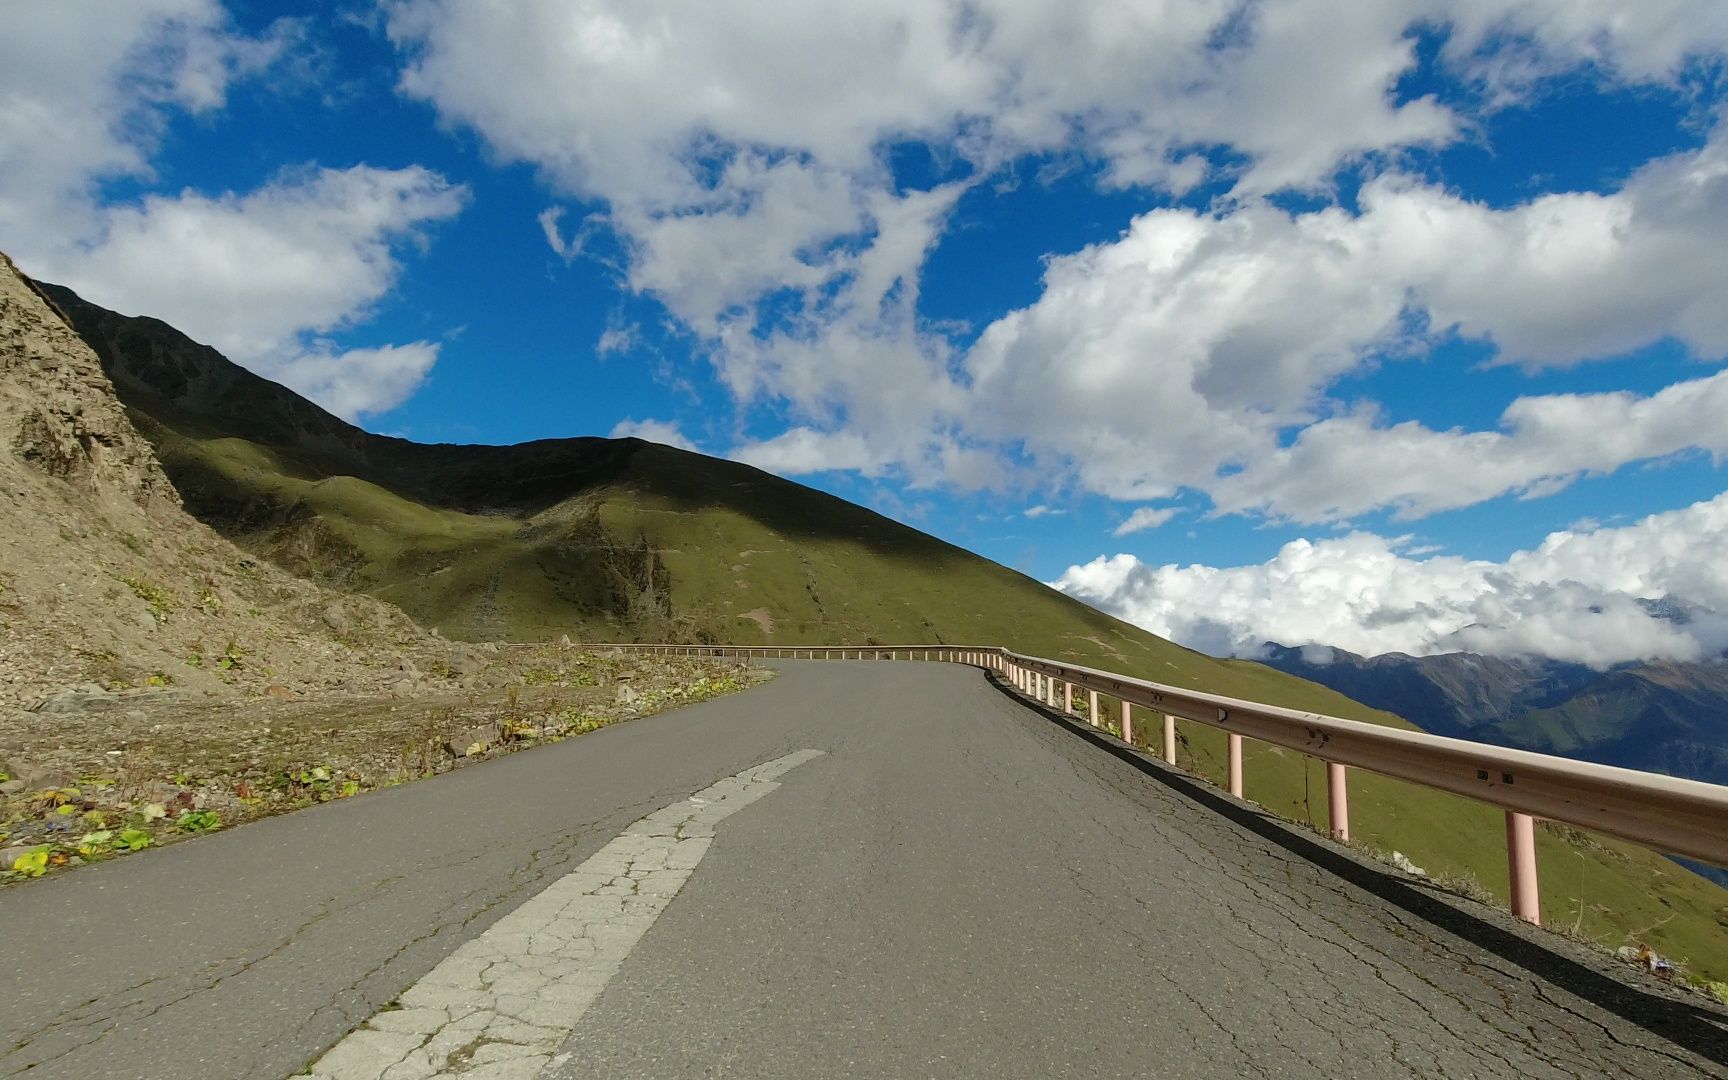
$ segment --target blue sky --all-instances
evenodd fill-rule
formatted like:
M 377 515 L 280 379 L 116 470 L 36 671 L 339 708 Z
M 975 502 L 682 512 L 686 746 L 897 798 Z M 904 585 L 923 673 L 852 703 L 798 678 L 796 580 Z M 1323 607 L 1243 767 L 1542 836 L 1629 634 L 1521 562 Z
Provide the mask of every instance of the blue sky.
M 1050 2 L 779 4 L 408 0 L 341 6 L 205 0 L 80 1 L 28 10 L 0 52 L 0 243 L 25 269 L 125 312 L 159 316 L 371 429 L 428 441 L 488 442 L 634 432 L 751 462 L 872 506 L 1177 638 L 1214 651 L 1247 651 L 1266 637 L 1378 651 L 1467 647 L 1608 662 L 1658 655 L 1698 658 L 1728 646 L 1728 521 L 1722 455 L 1728 452 L 1728 145 L 1721 121 L 1728 10 L 1715 2 L 1395 2 L 1361 11 L 1315 0 L 1123 5 Z M 1700 613 L 1684 627 L 1648 617 L 1636 600 L 1678 595 Z

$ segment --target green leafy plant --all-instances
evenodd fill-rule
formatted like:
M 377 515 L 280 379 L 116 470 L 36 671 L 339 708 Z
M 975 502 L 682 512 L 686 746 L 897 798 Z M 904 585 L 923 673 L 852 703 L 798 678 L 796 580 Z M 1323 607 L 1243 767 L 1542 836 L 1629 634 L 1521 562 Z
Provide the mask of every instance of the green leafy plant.
M 129 852 L 135 852 L 150 847 L 153 841 L 151 835 L 146 831 L 136 828 L 128 828 L 121 831 L 117 838 L 117 844 L 120 849 Z
M 148 605 L 151 613 L 156 622 L 163 623 L 178 604 L 170 591 L 157 585 L 138 574 L 132 574 L 119 579 L 126 585 L 142 600 Z
M 41 877 L 47 870 L 51 849 L 50 845 L 40 845 L 17 857 L 10 868 L 11 872 L 32 878 Z
M 244 652 L 238 644 L 236 639 L 230 638 L 222 655 L 217 659 L 216 666 L 218 670 L 227 671 L 241 666 L 244 656 Z
M 183 832 L 207 832 L 221 829 L 221 823 L 219 815 L 214 811 L 186 811 L 176 819 L 175 826 Z
M 111 830 L 103 829 L 86 833 L 79 840 L 77 845 L 79 853 L 84 857 L 89 858 L 111 853 L 113 849 L 114 834 Z

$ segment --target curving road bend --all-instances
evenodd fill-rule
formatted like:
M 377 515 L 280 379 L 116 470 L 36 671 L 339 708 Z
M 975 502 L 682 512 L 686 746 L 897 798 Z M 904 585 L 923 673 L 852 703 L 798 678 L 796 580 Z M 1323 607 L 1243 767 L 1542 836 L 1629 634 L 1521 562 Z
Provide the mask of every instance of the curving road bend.
M 1021 704 L 976 671 L 943 665 L 805 661 L 762 688 L 453 773 L 0 893 L 0 1077 L 60 1078 L 401 1077 L 1039 1077 L 1728 1077 L 1728 1012 L 1655 986 L 1564 942 L 1365 862 L 1091 733 Z

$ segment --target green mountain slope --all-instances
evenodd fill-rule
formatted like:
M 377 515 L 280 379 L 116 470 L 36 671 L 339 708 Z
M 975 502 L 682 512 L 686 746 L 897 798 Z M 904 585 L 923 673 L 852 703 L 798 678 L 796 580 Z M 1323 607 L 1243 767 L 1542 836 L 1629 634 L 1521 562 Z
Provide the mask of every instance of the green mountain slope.
M 468 638 L 719 641 L 748 644 L 982 642 L 1113 669 L 1157 681 L 1386 724 L 1411 726 L 1327 689 L 1258 664 L 1209 658 L 1105 615 L 1020 574 L 840 499 L 745 466 L 635 440 L 565 439 L 503 447 L 418 444 L 364 433 L 154 320 L 117 315 L 44 285 L 94 350 L 191 511 L 240 544 L 315 580 L 384 597 L 450 636 Z M 1632 933 L 1720 978 L 1728 977 L 1728 893 L 1640 848 L 1544 830 L 1545 915 L 1618 946 Z M 1353 825 L 1361 840 L 1404 851 L 1436 872 L 1471 876 L 1505 896 L 1504 828 L 1500 813 L 1461 799 L 1363 775 L 1352 780 Z M 1249 795 L 1279 814 L 1324 823 L 1324 769 L 1294 753 L 1262 747 L 1248 754 Z M 1223 735 L 1193 725 L 1185 731 L 1184 764 L 1215 778 L 1222 772 Z

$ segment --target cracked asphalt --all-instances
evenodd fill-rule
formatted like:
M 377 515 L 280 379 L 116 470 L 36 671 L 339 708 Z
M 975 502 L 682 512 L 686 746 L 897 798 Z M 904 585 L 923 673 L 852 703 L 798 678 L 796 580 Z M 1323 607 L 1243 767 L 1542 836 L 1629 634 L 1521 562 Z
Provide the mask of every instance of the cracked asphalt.
M 1599 1077 L 1728 1076 L 1728 1012 L 1643 979 L 1578 947 L 1346 853 L 1075 725 L 1021 704 L 976 671 L 943 665 L 805 661 L 752 691 L 416 783 L 0 892 L 0 1076 L 125 1078 L 282 1077 L 299 1071 L 481 932 L 588 859 L 634 821 L 740 770 L 806 748 L 823 749 L 775 794 L 724 824 L 699 866 L 574 1026 L 546 1077 L 752 1076 Z

